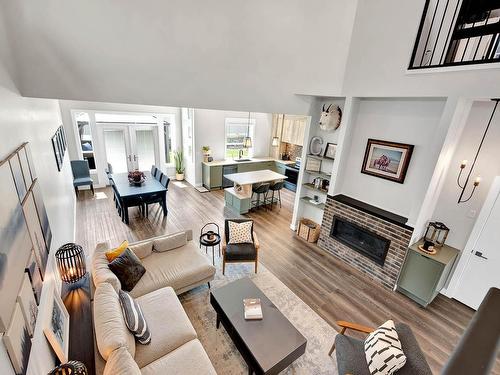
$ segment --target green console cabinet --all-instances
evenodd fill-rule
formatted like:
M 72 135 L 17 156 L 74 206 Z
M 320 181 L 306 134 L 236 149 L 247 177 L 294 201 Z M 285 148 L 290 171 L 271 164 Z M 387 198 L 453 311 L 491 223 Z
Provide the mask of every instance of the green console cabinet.
M 202 179 L 204 187 L 210 190 L 215 189 L 222 188 L 222 166 L 219 165 L 215 166 L 211 166 L 206 164 L 202 164 Z
M 417 247 L 424 242 L 422 240 L 409 247 L 397 284 L 397 290 L 421 305 L 425 307 L 430 304 L 444 286 L 453 267 L 453 265 L 459 253 L 459 250 L 446 245 L 438 249 L 436 255 L 431 255 L 422 251 Z

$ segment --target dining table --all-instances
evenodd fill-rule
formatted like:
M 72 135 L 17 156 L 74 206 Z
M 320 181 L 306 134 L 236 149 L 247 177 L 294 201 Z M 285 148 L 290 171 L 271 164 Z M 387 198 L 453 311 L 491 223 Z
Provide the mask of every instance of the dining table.
M 124 220 L 126 224 L 129 224 L 129 219 L 127 202 L 137 201 L 137 197 L 147 203 L 149 197 L 160 195 L 161 197 L 161 205 L 164 215 L 166 216 L 168 212 L 166 198 L 167 189 L 157 180 L 152 176 L 150 172 L 144 172 L 145 176 L 146 176 L 145 181 L 140 184 L 131 183 L 128 178 L 128 173 L 122 173 L 112 174 L 111 179 L 112 177 L 118 193 L 122 201 L 122 205 L 124 210 Z

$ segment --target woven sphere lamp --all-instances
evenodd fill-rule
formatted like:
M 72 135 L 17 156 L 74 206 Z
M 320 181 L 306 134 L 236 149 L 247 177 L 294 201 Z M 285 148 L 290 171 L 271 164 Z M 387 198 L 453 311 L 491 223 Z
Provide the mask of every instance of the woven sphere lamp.
M 86 367 L 82 362 L 76 361 L 70 361 L 57 367 L 52 370 L 48 375 L 88 375 L 88 372 Z
M 57 265 L 61 279 L 65 282 L 71 284 L 77 282 L 86 275 L 85 255 L 82 247 L 74 243 L 66 243 L 59 248 L 55 254 Z

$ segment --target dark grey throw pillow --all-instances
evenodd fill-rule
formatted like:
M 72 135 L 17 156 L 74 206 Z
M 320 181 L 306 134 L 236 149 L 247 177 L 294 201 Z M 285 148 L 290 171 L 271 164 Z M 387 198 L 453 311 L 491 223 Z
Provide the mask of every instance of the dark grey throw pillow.
M 135 286 L 144 274 L 146 270 L 139 259 L 131 250 L 127 248 L 126 250 L 111 262 L 107 265 L 110 269 L 117 277 L 121 281 L 122 289 L 126 291 L 131 291 Z
M 125 322 L 129 330 L 132 332 L 139 343 L 145 345 L 151 343 L 151 334 L 146 321 L 144 317 L 143 313 L 138 303 L 127 293 L 121 290 L 119 292 L 119 298 Z

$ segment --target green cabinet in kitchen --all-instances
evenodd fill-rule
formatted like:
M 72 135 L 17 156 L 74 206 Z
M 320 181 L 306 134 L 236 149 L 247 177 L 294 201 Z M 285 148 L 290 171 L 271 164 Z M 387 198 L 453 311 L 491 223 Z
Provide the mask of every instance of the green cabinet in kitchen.
M 280 174 L 285 174 L 285 169 L 286 169 L 284 164 L 277 162 L 275 162 L 275 171 Z
M 242 164 L 238 164 L 238 173 L 241 173 L 248 172 L 256 170 L 255 168 L 255 164 L 257 163 L 240 163 Z
M 202 176 L 203 186 L 209 190 L 213 189 L 222 188 L 222 166 L 220 165 L 210 166 L 212 165 L 203 164 L 202 171 Z
M 435 255 L 427 254 L 418 248 L 424 241 L 420 241 L 409 247 L 404 263 L 397 282 L 397 290 L 421 305 L 425 307 L 437 296 L 446 283 L 455 261 L 458 255 L 459 250 L 446 245 L 438 249 Z

